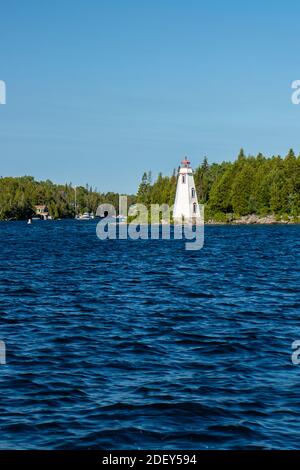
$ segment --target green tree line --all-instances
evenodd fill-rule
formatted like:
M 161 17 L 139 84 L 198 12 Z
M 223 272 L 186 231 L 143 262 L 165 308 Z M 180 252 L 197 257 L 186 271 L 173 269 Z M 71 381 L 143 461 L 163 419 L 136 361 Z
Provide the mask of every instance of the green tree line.
M 46 205 L 53 219 L 75 217 L 75 187 L 70 184 L 61 185 L 55 184 L 50 181 L 36 181 L 32 176 L 25 176 L 23 177 L 6 177 L 0 178 L 0 220 L 16 220 L 25 219 L 33 216 L 35 212 L 35 205 Z M 79 185 L 76 189 L 77 201 L 76 207 L 77 213 L 90 212 L 96 213 L 97 208 L 100 204 L 105 203 L 112 204 L 118 211 L 119 198 L 119 194 L 113 192 L 101 193 L 87 185 L 84 187 Z M 134 202 L 135 198 L 131 196 L 129 203 Z
M 268 158 L 260 153 L 256 156 L 246 156 L 242 149 L 235 161 L 209 164 L 206 157 L 194 170 L 195 184 L 199 202 L 205 205 L 205 218 L 226 221 L 243 215 L 254 214 L 261 216 L 273 214 L 279 217 L 300 217 L 300 157 L 291 149 L 285 157 L 275 156 Z M 12 220 L 25 219 L 32 216 L 35 211 L 35 205 L 46 205 L 52 218 L 66 218 L 75 216 L 75 187 L 71 184 L 59 185 L 49 181 L 36 181 L 31 175 L 22 177 L 6 177 L 0 178 L 0 220 Z M 129 196 L 128 207 L 135 202 L 143 203 L 148 206 L 152 204 L 164 204 L 173 205 L 175 197 L 177 177 L 177 172 L 175 169 L 171 176 L 164 176 L 160 173 L 154 182 L 151 173 L 144 173 L 136 196 Z M 97 207 L 103 203 L 112 204 L 118 211 L 119 199 L 119 194 L 114 192 L 102 193 L 87 185 L 77 187 L 77 213 L 90 212 L 96 213 Z
M 207 158 L 194 170 L 194 177 L 199 203 L 205 204 L 205 218 L 224 221 L 250 214 L 261 216 L 272 214 L 279 217 L 298 217 L 300 213 L 300 156 L 297 157 L 292 148 L 285 157 L 275 156 L 268 158 L 260 153 L 256 156 L 246 156 L 242 148 L 235 162 L 208 163 Z M 155 182 L 152 182 L 151 173 L 144 173 L 137 194 L 137 202 L 147 204 L 159 204 L 166 203 L 170 205 L 174 203 L 176 188 L 176 171 L 170 177 L 163 177 L 160 173 Z

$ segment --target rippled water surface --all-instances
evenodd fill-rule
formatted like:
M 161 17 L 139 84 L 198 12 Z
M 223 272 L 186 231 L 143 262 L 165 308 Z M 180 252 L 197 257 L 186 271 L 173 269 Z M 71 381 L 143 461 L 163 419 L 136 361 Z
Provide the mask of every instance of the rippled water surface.
M 24 222 L 0 223 L 0 337 L 7 345 L 7 364 L 0 366 L 0 447 L 30 449 L 156 449 L 300 448 L 300 366 L 293 365 L 291 359 L 291 343 L 300 338 L 299 250 L 300 226 L 210 226 L 205 229 L 205 247 L 199 251 L 185 251 L 183 241 L 128 241 L 98 240 L 95 233 L 96 222 L 59 221 L 55 222 L 34 222 L 30 227 Z

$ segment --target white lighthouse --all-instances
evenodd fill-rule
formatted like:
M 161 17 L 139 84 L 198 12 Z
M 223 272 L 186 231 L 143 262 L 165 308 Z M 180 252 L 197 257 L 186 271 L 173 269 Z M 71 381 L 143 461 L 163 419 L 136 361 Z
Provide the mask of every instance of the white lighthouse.
M 186 158 L 181 162 L 181 166 L 178 173 L 178 177 L 175 201 L 174 206 L 173 214 L 173 218 L 175 223 L 182 223 L 182 217 L 185 223 L 197 223 L 200 219 L 200 212 L 195 185 L 192 168 L 190 166 L 190 161 Z

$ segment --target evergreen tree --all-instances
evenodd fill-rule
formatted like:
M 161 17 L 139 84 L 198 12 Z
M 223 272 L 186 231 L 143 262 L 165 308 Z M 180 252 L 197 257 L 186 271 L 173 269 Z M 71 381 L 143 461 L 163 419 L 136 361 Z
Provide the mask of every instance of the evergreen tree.
M 286 215 L 294 217 L 300 217 L 300 156 L 296 157 L 294 152 L 291 148 L 284 160 L 279 156 L 267 158 L 260 152 L 256 157 L 250 156 L 246 157 L 245 152 L 241 149 L 237 158 L 233 163 L 228 162 L 216 163 L 209 165 L 206 156 L 203 161 L 194 171 L 194 177 L 199 203 L 205 204 L 207 217 L 223 220 L 236 216 L 246 215 L 255 213 L 259 215 L 275 214 L 279 216 Z M 153 184 L 149 181 L 148 174 L 144 174 L 137 196 L 138 200 L 147 204 L 152 203 L 167 203 L 171 206 L 174 202 L 177 178 L 174 171 L 172 177 L 164 177 L 160 174 Z

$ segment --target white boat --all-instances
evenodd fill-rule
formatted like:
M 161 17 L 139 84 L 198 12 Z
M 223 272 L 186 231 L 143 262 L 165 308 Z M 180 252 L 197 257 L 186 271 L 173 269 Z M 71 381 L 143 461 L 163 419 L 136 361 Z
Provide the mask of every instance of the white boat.
M 87 212 L 86 212 L 82 214 L 81 214 L 76 217 L 76 220 L 90 220 L 94 219 L 94 215 Z

